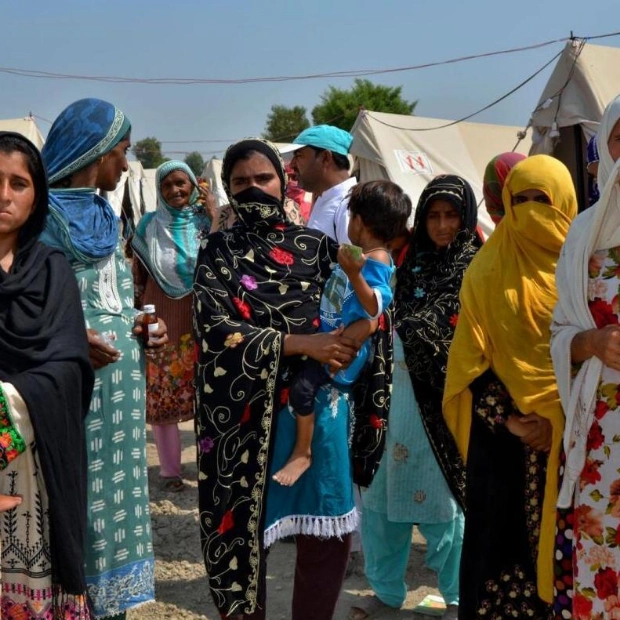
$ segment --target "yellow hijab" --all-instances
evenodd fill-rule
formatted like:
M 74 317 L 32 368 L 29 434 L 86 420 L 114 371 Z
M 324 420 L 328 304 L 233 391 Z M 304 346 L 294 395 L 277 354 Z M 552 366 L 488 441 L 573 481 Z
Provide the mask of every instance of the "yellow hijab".
M 572 179 L 566 167 L 558 160 L 546 155 L 536 155 L 520 162 L 511 170 L 504 187 L 502 197 L 506 215 L 473 260 L 464 277 L 461 293 L 461 312 L 449 354 L 444 399 L 444 416 L 462 455 L 466 460 L 472 416 L 472 396 L 468 385 L 490 367 L 503 383 L 523 415 L 535 412 L 550 421 L 553 429 L 552 446 L 548 460 L 537 567 L 539 597 L 550 603 L 553 595 L 553 554 L 560 446 L 563 432 L 564 420 L 550 354 L 550 324 L 557 297 L 555 286 L 555 267 L 571 222 L 577 213 L 577 203 Z M 512 206 L 512 196 L 528 189 L 540 190 L 550 198 L 551 205 L 530 201 Z

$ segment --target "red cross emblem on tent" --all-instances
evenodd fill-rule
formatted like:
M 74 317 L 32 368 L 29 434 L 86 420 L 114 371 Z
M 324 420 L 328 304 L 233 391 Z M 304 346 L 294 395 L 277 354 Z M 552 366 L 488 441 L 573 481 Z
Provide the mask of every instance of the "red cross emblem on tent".
M 402 172 L 408 174 L 424 174 L 428 175 L 432 174 L 432 167 L 428 158 L 425 153 L 412 151 L 400 150 L 395 150 L 396 157 Z

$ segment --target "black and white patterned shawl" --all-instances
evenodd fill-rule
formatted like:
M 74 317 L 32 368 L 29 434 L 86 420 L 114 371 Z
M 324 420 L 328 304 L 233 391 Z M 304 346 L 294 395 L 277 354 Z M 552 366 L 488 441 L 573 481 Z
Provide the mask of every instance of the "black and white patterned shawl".
M 442 402 L 448 354 L 460 310 L 459 293 L 464 273 L 482 243 L 476 231 L 477 217 L 477 205 L 472 189 L 465 180 L 453 175 L 443 175 L 432 180 L 421 194 L 416 212 L 412 242 L 402 265 L 398 268 L 395 298 L 395 325 L 403 344 L 406 361 L 425 430 L 435 455 L 455 499 L 464 507 L 465 472 L 464 463 L 442 416 Z M 462 225 L 453 242 L 445 249 L 437 250 L 427 234 L 426 221 L 427 212 L 434 201 L 439 199 L 451 202 L 461 214 Z
M 336 257 L 337 245 L 320 232 L 292 224 L 285 218 L 282 202 L 264 197 L 263 202 L 239 202 L 229 194 L 238 222 L 228 231 L 218 231 L 204 239 L 198 256 L 194 287 L 194 331 L 197 348 L 196 386 L 197 394 L 196 430 L 198 446 L 199 490 L 199 516 L 202 548 L 212 594 L 219 611 L 225 615 L 248 613 L 265 604 L 265 552 L 263 538 L 268 467 L 272 447 L 275 416 L 286 401 L 282 378 L 292 358 L 283 358 L 282 351 L 284 334 L 314 333 L 317 329 L 320 294 Z M 285 176 L 276 150 L 256 139 L 254 146 L 271 160 L 284 184 Z M 227 154 L 225 170 L 230 171 L 233 152 Z

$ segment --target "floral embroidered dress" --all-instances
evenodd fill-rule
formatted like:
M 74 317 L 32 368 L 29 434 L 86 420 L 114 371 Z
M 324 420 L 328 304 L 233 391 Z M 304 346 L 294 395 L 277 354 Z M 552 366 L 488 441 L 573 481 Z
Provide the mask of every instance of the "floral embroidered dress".
M 88 406 L 94 378 L 88 355 L 78 290 L 73 275 L 64 257 L 36 243 L 25 262 L 18 253 L 17 267 L 8 273 L 0 270 L 0 442 L 0 493 L 23 499 L 18 506 L 0 513 L 1 562 L 2 566 L 0 617 L 6 620 L 90 620 L 84 573 L 84 526 L 86 507 L 83 418 Z
M 195 354 L 193 337 L 191 332 L 192 302 L 191 296 L 174 299 L 169 298 L 148 273 L 138 258 L 134 258 L 133 270 L 135 287 L 135 307 L 140 308 L 146 303 L 153 303 L 156 307 L 157 315 L 166 321 L 169 342 L 159 350 L 150 354 L 146 360 L 147 391 L 146 396 L 146 421 L 150 424 L 174 424 L 193 419 L 195 391 L 194 386 L 194 370 Z
M 461 576 L 461 608 L 473 617 L 500 620 L 511 617 L 524 618 L 549 619 L 553 617 L 551 607 L 538 597 L 536 582 L 536 560 L 538 552 L 547 460 L 546 455 L 525 445 L 505 428 L 505 420 L 511 415 L 522 415 L 505 387 L 492 370 L 488 370 L 471 383 L 474 415 L 472 421 L 468 455 L 466 500 L 468 508 L 463 550 L 463 561 L 468 570 Z
M 146 213 L 138 224 L 131 244 L 134 252 L 133 266 L 136 308 L 142 308 L 144 304 L 155 304 L 158 317 L 164 320 L 168 329 L 168 344 L 147 356 L 146 365 L 147 378 L 146 421 L 155 425 L 172 425 L 194 417 L 194 384 L 193 377 L 195 356 L 192 333 L 192 285 L 200 239 L 209 229 L 211 222 L 199 201 L 196 176 L 184 162 L 172 160 L 163 163 L 156 171 L 157 206 L 155 212 Z M 174 172 L 195 188 L 187 197 L 187 203 L 180 207 L 174 207 L 167 203 L 162 192 L 162 185 Z M 161 444 L 171 442 L 170 436 L 156 434 L 155 439 L 160 454 L 170 452 Z M 175 465 L 180 473 L 180 440 Z M 162 470 L 170 468 L 173 463 L 162 463 Z
M 3 560 L 1 617 L 7 620 L 28 620 L 32 619 L 51 620 L 57 617 L 53 602 L 57 594 L 54 590 L 52 578 L 52 560 L 49 535 L 50 529 L 49 501 L 35 440 L 33 426 L 22 400 L 13 388 L 6 398 L 0 381 L 0 465 L 2 469 L 0 476 L 0 493 L 22 497 L 22 505 L 0 514 Z M 64 596 L 62 618 L 66 620 L 87 620 L 91 618 L 84 596 Z
M 402 343 L 396 334 L 394 340 L 394 370 L 392 408 L 388 426 L 386 445 L 382 463 L 372 484 L 363 494 L 363 508 L 386 514 L 389 521 L 407 523 L 445 523 L 454 520 L 461 511 L 448 486 L 425 431 L 417 402 L 414 395 Z
M 619 589 L 620 553 L 620 372 L 604 366 L 598 390 L 594 421 L 588 433 L 586 462 L 575 495 L 573 553 L 574 584 L 573 616 L 576 620 L 620 618 L 620 594 Z M 598 328 L 619 323 L 620 312 L 618 304 L 620 285 L 620 247 L 596 252 L 590 259 L 588 297 L 590 310 Z

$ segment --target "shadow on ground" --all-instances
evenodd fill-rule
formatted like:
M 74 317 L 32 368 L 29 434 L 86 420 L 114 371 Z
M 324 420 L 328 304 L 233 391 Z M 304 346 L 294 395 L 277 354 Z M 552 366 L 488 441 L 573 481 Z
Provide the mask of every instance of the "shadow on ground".
M 174 493 L 164 490 L 160 480 L 157 454 L 150 429 L 147 433 L 148 466 L 154 547 L 156 559 L 156 603 L 131 611 L 127 620 L 219 620 L 219 615 L 211 599 L 201 552 L 198 523 L 196 456 L 192 421 L 181 424 L 183 475 L 186 487 L 182 492 Z M 295 544 L 276 543 L 270 552 L 268 560 L 268 587 L 267 620 L 290 620 L 295 554 Z M 372 616 L 376 620 L 413 620 L 412 609 L 429 593 L 437 594 L 435 574 L 424 567 L 425 542 L 416 530 L 413 537 L 407 575 L 408 597 L 401 611 L 388 609 Z M 365 602 L 372 594 L 366 581 L 361 563 L 345 581 L 334 620 L 346 620 L 351 606 Z

